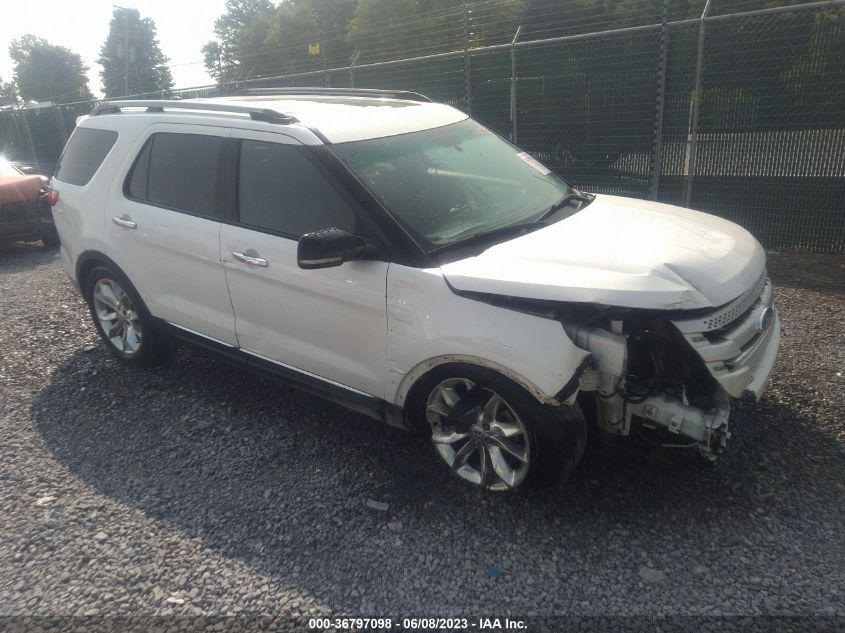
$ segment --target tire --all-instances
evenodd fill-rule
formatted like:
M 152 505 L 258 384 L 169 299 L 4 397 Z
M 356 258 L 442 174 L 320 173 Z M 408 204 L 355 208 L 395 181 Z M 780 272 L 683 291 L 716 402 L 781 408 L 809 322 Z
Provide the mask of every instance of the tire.
M 42 243 L 45 248 L 54 248 L 60 245 L 60 239 L 55 226 L 50 225 L 42 230 L 40 238 Z
M 437 455 L 460 478 L 483 489 L 495 492 L 512 490 L 524 487 L 542 487 L 562 482 L 575 470 L 584 452 L 587 442 L 587 426 L 578 404 L 568 407 L 550 407 L 542 404 L 515 382 L 491 370 L 464 364 L 451 364 L 438 368 L 424 377 L 417 386 L 411 399 L 412 418 L 417 426 L 431 437 Z
M 98 333 L 111 353 L 124 363 L 139 366 L 153 366 L 161 363 L 171 354 L 174 348 L 166 334 L 161 331 L 132 284 L 121 272 L 103 265 L 95 267 L 86 277 L 83 287 L 84 297 L 88 303 L 91 316 Z M 112 325 L 109 332 L 105 331 L 108 325 Z

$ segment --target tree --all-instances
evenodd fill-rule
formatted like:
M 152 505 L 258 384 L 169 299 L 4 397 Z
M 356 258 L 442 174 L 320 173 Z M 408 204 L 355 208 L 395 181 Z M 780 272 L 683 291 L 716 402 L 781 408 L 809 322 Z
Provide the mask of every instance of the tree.
M 429 44 L 422 37 L 425 23 L 420 21 L 416 0 L 360 0 L 356 8 L 348 29 L 348 39 L 355 49 L 360 50 L 366 61 L 403 57 L 414 45 Z
M 30 35 L 26 35 L 11 42 L 8 54 L 15 64 L 14 79 L 19 96 L 24 100 L 51 101 L 62 103 L 92 99 L 86 74 L 87 69 L 79 55 L 64 47 L 54 45 L 43 39 Z
M 108 36 L 100 52 L 97 62 L 102 65 L 101 77 L 105 96 L 110 97 L 159 92 L 170 90 L 173 84 L 166 58 L 160 49 L 154 21 L 149 18 L 141 18 L 138 9 L 114 7 Z
M 354 11 L 356 0 L 289 0 L 279 5 L 273 18 L 272 25 L 264 42 L 265 56 L 265 75 L 347 66 L 352 49 L 346 39 L 346 32 Z M 319 43 L 319 53 L 315 55 L 309 53 L 309 46 Z
M 216 38 L 203 46 L 202 51 L 205 65 L 210 75 L 220 83 L 243 78 L 242 75 L 250 69 L 241 68 L 242 64 L 239 58 L 241 36 L 251 23 L 260 16 L 272 16 L 275 11 L 273 6 L 269 0 L 226 0 L 226 12 L 215 21 L 214 30 Z
M 279 73 L 278 55 L 272 49 L 272 43 L 268 41 L 269 34 L 273 28 L 274 15 L 261 13 L 255 16 L 242 30 L 237 37 L 234 54 L 239 72 L 238 79 L 247 79 Z
M 17 104 L 17 91 L 14 82 L 4 82 L 1 76 L 0 78 L 0 106 L 4 105 Z
M 481 46 L 509 41 L 520 24 L 528 0 L 497 0 L 492 8 L 488 2 L 453 0 L 360 0 L 349 23 L 348 38 L 353 47 L 361 52 L 362 61 L 393 59 L 462 49 L 466 38 L 471 47 Z
M 209 41 L 202 47 L 201 51 L 203 55 L 203 61 L 206 68 L 209 73 L 218 83 L 222 83 L 225 79 L 223 71 L 223 60 L 222 45 L 216 41 Z

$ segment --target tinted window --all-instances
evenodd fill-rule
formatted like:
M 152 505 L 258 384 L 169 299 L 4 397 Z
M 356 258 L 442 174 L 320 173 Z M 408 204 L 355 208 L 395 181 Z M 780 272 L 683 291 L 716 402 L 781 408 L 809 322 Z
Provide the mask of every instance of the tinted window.
M 102 130 L 90 128 L 77 127 L 73 132 L 63 153 L 55 176 L 57 180 L 79 186 L 87 184 L 98 169 L 118 138 L 117 132 L 110 130 Z
M 149 139 L 142 149 L 134 164 L 128 185 L 128 193 L 130 197 L 142 200 L 147 200 L 147 193 L 149 166 L 152 143 L 152 139 Z
M 292 146 L 244 139 L 241 143 L 239 178 L 239 219 L 245 224 L 296 236 L 326 228 L 336 227 L 355 233 L 354 213 L 345 201 L 329 184 L 307 157 L 304 149 Z
M 189 134 L 158 133 L 153 136 L 149 165 L 147 193 L 146 199 L 150 202 L 191 212 L 207 215 L 218 215 L 219 206 L 217 204 L 218 162 L 223 139 L 221 137 Z

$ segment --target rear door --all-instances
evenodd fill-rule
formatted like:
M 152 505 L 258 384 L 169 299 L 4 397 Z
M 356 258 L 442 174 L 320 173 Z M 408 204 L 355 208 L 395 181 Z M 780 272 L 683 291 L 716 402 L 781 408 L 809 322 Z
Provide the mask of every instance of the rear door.
M 304 233 L 335 227 L 366 235 L 359 211 L 348 201 L 330 175 L 298 141 L 284 135 L 233 130 L 239 146 L 237 208 L 234 223 L 222 226 L 221 251 L 235 313 L 238 341 L 243 351 L 371 396 L 383 397 L 386 360 L 386 290 L 387 261 L 355 261 L 332 269 L 300 270 L 297 261 L 297 239 Z M 258 260 L 259 264 L 243 262 L 242 254 Z
M 219 253 L 220 226 L 223 215 L 222 184 L 224 145 L 229 133 L 227 128 L 182 124 L 154 124 L 148 128 L 130 154 L 134 159 L 126 171 L 127 177 L 115 183 L 105 229 L 112 259 L 122 268 L 136 287 L 153 315 L 184 329 L 230 345 L 236 345 L 234 317 Z

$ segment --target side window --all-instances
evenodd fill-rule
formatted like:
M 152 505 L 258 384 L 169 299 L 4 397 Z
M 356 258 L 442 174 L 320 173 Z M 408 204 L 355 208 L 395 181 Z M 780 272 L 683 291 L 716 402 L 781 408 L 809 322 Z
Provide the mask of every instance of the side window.
M 151 137 L 144 145 L 133 166 L 126 190 L 130 197 L 140 200 L 147 200 L 149 165 L 150 157 L 153 140 Z
M 282 144 L 251 140 L 241 140 L 240 152 L 238 208 L 240 221 L 248 225 L 296 236 L 327 228 L 336 227 L 355 233 L 355 218 L 353 210 L 331 186 L 307 157 L 303 148 Z
M 118 138 L 118 132 L 111 130 L 105 130 L 82 127 L 77 127 L 73 132 L 64 150 L 55 174 L 55 178 L 60 181 L 75 185 L 82 186 L 87 184 L 99 168 Z
M 129 179 L 128 189 L 131 195 L 151 203 L 195 213 L 212 216 L 222 215 L 218 199 L 218 165 L 223 139 L 219 137 L 195 134 L 156 133 L 150 139 L 135 164 Z M 150 155 L 145 161 L 145 153 Z

